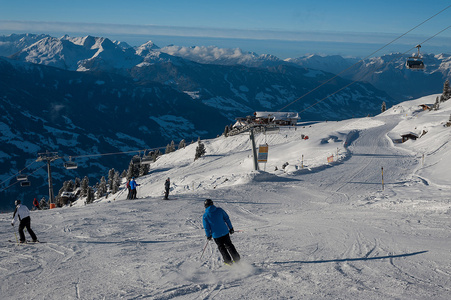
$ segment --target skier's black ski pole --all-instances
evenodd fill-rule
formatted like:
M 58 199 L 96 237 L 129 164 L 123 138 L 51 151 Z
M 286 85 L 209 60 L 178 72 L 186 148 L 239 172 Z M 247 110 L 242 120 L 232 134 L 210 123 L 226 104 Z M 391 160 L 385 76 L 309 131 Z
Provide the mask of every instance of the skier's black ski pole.
M 207 242 L 204 247 L 202 253 L 202 254 L 200 258 L 201 260 L 203 256 L 203 255 L 210 240 L 207 240 Z

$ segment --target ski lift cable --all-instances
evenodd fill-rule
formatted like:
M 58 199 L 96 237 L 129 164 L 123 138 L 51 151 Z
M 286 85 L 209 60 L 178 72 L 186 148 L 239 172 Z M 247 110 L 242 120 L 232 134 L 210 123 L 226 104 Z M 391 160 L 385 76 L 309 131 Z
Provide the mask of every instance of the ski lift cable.
M 1 182 L 0 181 L 0 185 L 1 185 L 8 181 L 14 177 L 15 177 L 20 174 L 21 174 L 21 172 L 27 169 L 33 164 L 37 161 L 34 161 L 28 165 L 21 170 L 16 173 L 5 180 Z
M 285 109 L 315 91 L 333 80 L 338 77 L 345 72 L 351 69 L 358 64 L 362 62 L 366 59 L 370 57 L 388 46 L 401 38 L 422 25 L 451 7 L 451 5 L 450 5 L 435 14 L 417 25 L 412 28 L 403 34 L 399 36 L 383 46 L 378 49 L 352 65 L 321 84 L 316 87 L 288 104 L 277 111 L 281 111 Z
M 70 158 L 82 158 L 100 156 L 105 156 L 116 155 L 134 153 L 138 153 L 146 151 L 153 150 L 165 149 L 167 147 L 158 147 L 154 148 L 149 148 L 137 150 L 124 151 L 120 152 L 107 153 L 91 154 L 75 156 L 70 156 Z
M 371 74 L 366 74 L 343 87 L 336 91 L 330 94 L 313 104 L 299 112 L 300 113 L 301 113 L 307 110 L 334 95 L 348 87 L 357 82 L 363 81 L 362 80 L 366 77 L 370 75 Z M 394 58 L 387 62 L 387 64 L 392 62 L 398 59 L 402 56 L 416 48 L 416 46 L 415 46 L 404 52 L 394 57 Z M 451 25 L 449 26 L 430 37 L 421 43 L 422 44 L 426 43 L 427 42 L 441 33 L 451 28 Z M 376 72 L 379 69 L 375 69 Z
M 2 192 L 7 189 L 16 184 L 20 182 L 21 181 L 15 181 L 15 182 L 4 188 L 0 190 L 0 192 Z M 28 175 L 31 175 L 41 169 L 47 166 L 45 165 L 44 165 L 40 167 L 35 170 Z M 13 177 L 15 176 L 13 176 L 8 179 L 11 179 Z M 6 180 L 2 182 L 2 185 L 5 181 L 6 182 Z

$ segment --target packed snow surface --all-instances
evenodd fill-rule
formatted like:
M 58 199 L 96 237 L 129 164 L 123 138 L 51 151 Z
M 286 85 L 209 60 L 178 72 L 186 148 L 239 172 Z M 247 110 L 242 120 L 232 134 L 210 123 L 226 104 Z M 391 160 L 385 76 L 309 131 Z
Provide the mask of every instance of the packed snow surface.
M 334 122 L 302 123 L 298 126 L 266 134 L 256 134 L 257 145 L 269 144 L 268 162 L 260 165 L 260 171 L 254 171 L 249 134 L 205 140 L 206 155 L 194 161 L 196 143 L 163 156 L 150 166 L 150 174 L 137 179 L 139 200 L 126 200 L 125 190 L 89 205 L 80 200 L 72 207 L 31 212 L 32 227 L 40 240 L 47 243 L 19 245 L 15 243 L 14 228 L 10 226 L 11 214 L 3 214 L 0 248 L 1 299 L 449 299 L 451 294 L 451 177 L 448 173 L 451 162 L 450 139 L 451 127 L 446 127 L 451 111 L 451 101 L 442 103 L 439 111 L 422 111 L 419 104 L 434 104 L 436 95 L 402 103 L 375 117 Z M 202 226 L 203 202 L 208 197 L 228 212 L 235 230 L 232 240 L 242 257 L 242 263 L 230 267 L 224 266 L 214 241 L 207 243 Z M 401 135 L 405 131 L 417 133 L 421 138 L 400 144 Z M 169 200 L 163 200 L 164 180 L 171 177 L 172 186 Z

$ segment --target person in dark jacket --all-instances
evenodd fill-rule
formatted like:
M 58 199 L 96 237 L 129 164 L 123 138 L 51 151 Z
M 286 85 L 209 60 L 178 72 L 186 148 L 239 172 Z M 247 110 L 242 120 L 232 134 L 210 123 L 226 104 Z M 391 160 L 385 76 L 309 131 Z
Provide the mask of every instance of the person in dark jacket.
M 34 198 L 33 203 L 33 205 L 35 209 L 40 210 L 41 209 L 38 201 L 36 198 Z
M 231 264 L 234 262 L 236 263 L 240 261 L 240 256 L 235 247 L 232 243 L 229 234 L 233 234 L 234 230 L 232 224 L 228 215 L 223 209 L 214 205 L 212 199 L 206 199 L 204 203 L 205 208 L 205 212 L 203 216 L 203 224 L 208 241 L 209 240 L 214 239 L 223 258 L 225 264 Z
M 33 242 L 38 242 L 37 238 L 30 226 L 30 212 L 28 208 L 24 205 L 22 205 L 20 200 L 16 200 L 15 202 L 16 208 L 13 215 L 13 219 L 11 222 L 12 227 L 18 218 L 20 222 L 18 230 L 19 232 L 20 239 L 20 243 L 24 243 L 25 241 L 24 228 L 26 228 L 31 237 Z
M 165 182 L 165 195 L 164 199 L 167 200 L 168 200 L 168 198 L 170 187 L 170 178 L 168 177 Z
M 126 184 L 126 185 L 128 192 L 127 197 L 127 201 L 129 198 L 130 200 L 132 195 L 131 192 L 130 183 L 130 179 L 129 179 Z

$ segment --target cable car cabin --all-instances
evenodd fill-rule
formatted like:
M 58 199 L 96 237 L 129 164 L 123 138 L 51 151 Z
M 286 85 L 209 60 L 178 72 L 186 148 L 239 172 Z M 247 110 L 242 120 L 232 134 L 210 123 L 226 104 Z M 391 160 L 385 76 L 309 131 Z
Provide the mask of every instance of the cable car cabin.
M 407 59 L 406 63 L 406 67 L 409 69 L 417 70 L 421 70 L 425 68 L 420 52 L 421 45 L 417 45 L 416 47 L 418 51 L 417 55 L 415 55 L 415 54 Z
M 20 174 L 16 176 L 17 181 L 24 181 L 28 179 L 27 175 L 24 175 Z
M 406 67 L 409 69 L 420 70 L 424 69 L 425 66 L 424 65 L 423 60 L 415 57 L 410 57 L 406 62 Z
M 23 181 L 21 181 L 20 184 L 21 187 L 26 187 L 31 186 L 31 182 L 27 180 Z
M 68 161 L 64 163 L 64 167 L 67 169 L 76 169 L 78 168 L 78 164 L 74 162 L 70 161 Z

